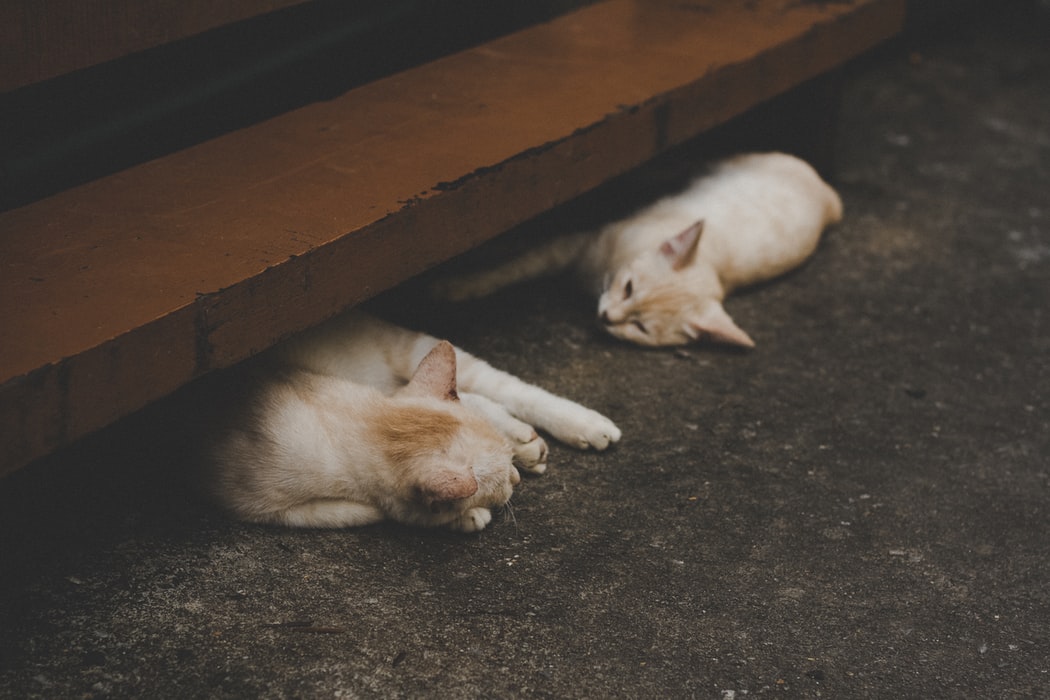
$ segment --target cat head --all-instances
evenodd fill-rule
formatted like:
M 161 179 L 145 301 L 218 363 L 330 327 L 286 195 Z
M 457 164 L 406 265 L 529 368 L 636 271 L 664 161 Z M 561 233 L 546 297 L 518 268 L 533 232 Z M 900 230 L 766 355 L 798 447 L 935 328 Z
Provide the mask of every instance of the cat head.
M 508 502 L 520 477 L 512 462 L 512 450 L 508 441 L 487 420 L 463 407 L 456 392 L 456 361 L 454 347 L 442 340 L 420 363 L 409 383 L 396 394 L 377 427 L 379 442 L 398 477 L 396 489 L 398 503 L 392 505 L 401 521 L 429 525 L 452 523 L 469 509 L 501 507 Z
M 663 243 L 658 250 L 645 252 L 614 272 L 599 299 L 598 314 L 605 329 L 614 336 L 640 345 L 653 346 L 683 345 L 703 338 L 746 347 L 753 347 L 754 343 L 747 334 L 734 323 L 721 304 L 724 290 L 715 270 L 703 261 L 697 261 L 696 256 L 704 221 L 699 221 Z

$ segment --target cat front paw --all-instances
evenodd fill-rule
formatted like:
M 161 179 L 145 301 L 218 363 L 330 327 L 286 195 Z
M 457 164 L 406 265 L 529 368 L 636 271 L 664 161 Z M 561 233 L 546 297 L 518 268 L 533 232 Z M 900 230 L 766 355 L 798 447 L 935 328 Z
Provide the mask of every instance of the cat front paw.
M 526 439 L 517 438 L 513 446 L 513 464 L 520 469 L 535 474 L 544 474 L 547 468 L 548 448 L 546 441 L 538 435 L 535 431 L 530 429 L 530 433 Z
M 600 452 L 620 440 L 622 434 L 619 428 L 609 419 L 598 413 L 589 409 L 584 409 L 580 411 L 574 411 L 573 415 L 565 416 L 552 427 L 551 433 L 559 440 L 580 449 L 594 449 Z
M 450 529 L 466 533 L 481 531 L 492 521 L 492 513 L 488 508 L 476 507 L 468 510 L 455 520 L 448 525 Z

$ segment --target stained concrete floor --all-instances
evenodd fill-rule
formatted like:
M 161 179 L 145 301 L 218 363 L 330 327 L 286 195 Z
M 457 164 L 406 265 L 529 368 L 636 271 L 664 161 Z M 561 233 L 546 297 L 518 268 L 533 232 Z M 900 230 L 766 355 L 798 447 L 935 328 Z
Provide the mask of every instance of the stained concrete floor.
M 618 344 L 595 331 L 588 302 L 565 302 L 565 286 L 545 281 L 426 317 L 427 324 L 499 366 L 585 402 L 613 417 L 624 431 L 623 443 L 604 455 L 555 447 L 550 473 L 521 484 L 512 513 L 475 537 L 386 525 L 348 531 L 297 531 L 237 524 L 197 499 L 177 476 L 184 470 L 170 406 L 151 410 L 0 483 L 0 697 L 751 697 L 778 693 L 804 697 L 1050 697 L 1050 318 L 1050 53 L 1046 12 L 1017 22 L 984 19 L 946 34 L 899 42 L 849 72 L 839 135 L 837 179 L 848 213 L 803 270 L 731 300 L 729 310 L 758 342 L 755 351 L 646 351 Z

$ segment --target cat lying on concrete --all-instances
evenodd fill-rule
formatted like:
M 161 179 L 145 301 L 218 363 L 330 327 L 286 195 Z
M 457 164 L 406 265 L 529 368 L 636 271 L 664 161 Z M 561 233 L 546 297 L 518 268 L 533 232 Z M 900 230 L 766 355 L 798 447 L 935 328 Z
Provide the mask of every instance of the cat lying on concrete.
M 570 269 L 584 289 L 598 297 L 597 314 L 606 331 L 619 338 L 645 346 L 682 345 L 703 338 L 750 348 L 755 343 L 727 314 L 721 302 L 735 289 L 770 279 L 797 267 L 813 253 L 826 226 L 842 219 L 842 203 L 836 192 L 803 160 L 779 152 L 738 155 L 716 163 L 711 171 L 693 182 L 685 191 L 660 200 L 629 217 L 598 229 L 557 238 L 503 265 L 474 274 L 441 280 L 434 287 L 435 295 L 454 302 L 478 297 L 523 280 Z
M 207 486 L 213 496 L 242 520 L 308 527 L 346 527 L 387 520 L 473 532 L 484 528 L 492 518 L 491 509 L 506 505 L 519 478 L 517 468 L 541 474 L 546 469 L 547 447 L 533 426 L 576 448 L 604 449 L 621 438 L 619 429 L 602 415 L 496 369 L 448 343 L 353 311 L 281 344 L 259 360 L 210 452 Z

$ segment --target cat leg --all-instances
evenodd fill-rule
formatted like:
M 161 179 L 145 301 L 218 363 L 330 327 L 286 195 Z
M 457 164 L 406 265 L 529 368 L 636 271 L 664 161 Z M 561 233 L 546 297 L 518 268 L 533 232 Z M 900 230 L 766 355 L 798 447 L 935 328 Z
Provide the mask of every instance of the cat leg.
M 546 442 L 538 435 L 533 427 L 513 417 L 501 406 L 481 395 L 463 392 L 459 394 L 461 402 L 471 411 L 482 416 L 510 441 L 514 452 L 514 465 L 523 470 L 537 474 L 546 472 L 548 449 Z
M 603 450 L 620 439 L 621 431 L 613 422 L 601 414 L 494 368 L 483 361 L 457 349 L 458 374 L 459 384 L 464 391 L 482 395 L 502 407 L 513 416 L 545 431 L 560 441 L 581 449 Z
M 574 402 L 527 383 L 508 373 L 496 369 L 484 361 L 456 347 L 457 371 L 457 386 L 461 394 L 470 393 L 480 395 L 501 406 L 507 413 L 525 423 L 545 431 L 560 441 L 578 448 L 603 450 L 620 439 L 621 431 L 613 422 L 601 414 Z M 412 349 L 405 355 L 410 361 L 407 366 L 415 367 L 439 340 L 426 334 L 396 329 L 401 335 L 401 341 Z M 395 369 L 406 382 L 412 374 L 405 375 L 403 366 Z
M 316 499 L 286 509 L 275 514 L 274 520 L 279 523 L 294 527 L 317 528 L 338 528 L 358 526 L 379 522 L 385 519 L 384 513 L 372 506 L 339 499 Z
M 488 508 L 476 507 L 468 510 L 455 520 L 449 523 L 448 527 L 453 530 L 461 532 L 476 532 L 485 528 L 492 521 L 492 513 Z
M 514 412 L 527 420 L 533 420 L 536 426 L 547 432 L 559 441 L 580 449 L 593 449 L 601 451 L 620 440 L 621 430 L 610 420 L 601 414 L 569 400 L 544 392 L 532 396 L 527 400 L 522 400 L 521 406 Z

